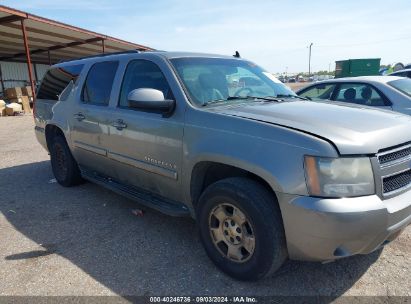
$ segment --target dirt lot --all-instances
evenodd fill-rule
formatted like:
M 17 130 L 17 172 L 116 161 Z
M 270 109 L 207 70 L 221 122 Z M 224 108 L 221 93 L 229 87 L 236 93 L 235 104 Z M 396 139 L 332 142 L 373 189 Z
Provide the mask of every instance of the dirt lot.
M 286 85 L 292 89 L 294 91 L 296 91 L 302 88 L 311 84 L 312 83 L 302 82 L 298 82 L 296 83 L 285 83 L 285 85 Z
M 411 295 L 411 226 L 395 241 L 383 249 L 367 256 L 358 256 L 323 265 L 318 263 L 289 262 L 273 277 L 254 283 L 238 282 L 224 275 L 210 262 L 201 246 L 192 220 L 169 217 L 148 209 L 143 217 L 137 217 L 131 212 L 138 204 L 90 183 L 72 188 L 63 188 L 53 181 L 48 155 L 35 140 L 32 116 L 0 118 L 0 295 L 244 295 L 326 295 L 334 299 L 344 295 L 365 295 L 376 296 Z

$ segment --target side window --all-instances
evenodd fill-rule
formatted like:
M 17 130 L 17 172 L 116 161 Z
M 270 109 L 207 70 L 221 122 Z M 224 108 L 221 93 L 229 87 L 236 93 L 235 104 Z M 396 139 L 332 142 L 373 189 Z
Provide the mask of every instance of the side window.
M 132 60 L 128 65 L 124 76 L 119 99 L 119 107 L 129 107 L 128 98 L 127 100 L 128 95 L 132 90 L 142 88 L 147 88 L 156 89 L 162 91 L 164 95 L 165 99 L 174 99 L 173 95 L 167 81 L 165 77 L 159 68 L 156 64 L 150 61 L 144 60 Z
M 311 88 L 299 94 L 299 95 L 303 97 L 307 97 L 313 100 L 317 100 L 330 99 L 335 86 L 334 84 L 318 84 Z
M 394 76 L 402 77 L 406 77 L 406 73 L 404 72 L 398 72 L 391 74 Z
M 108 105 L 112 88 L 113 82 L 118 66 L 118 61 L 108 61 L 96 63 L 91 67 L 89 71 L 82 90 L 81 99 L 84 103 L 88 103 L 98 105 Z
M 42 81 L 36 98 L 40 99 L 55 100 L 55 101 L 62 100 L 66 100 L 70 94 L 82 70 L 84 65 L 74 65 L 72 66 L 67 66 L 55 68 L 48 70 Z
M 337 101 L 346 102 L 364 105 L 373 106 L 386 106 L 383 97 L 371 86 L 367 84 L 362 84 L 341 84 L 337 95 L 335 100 Z

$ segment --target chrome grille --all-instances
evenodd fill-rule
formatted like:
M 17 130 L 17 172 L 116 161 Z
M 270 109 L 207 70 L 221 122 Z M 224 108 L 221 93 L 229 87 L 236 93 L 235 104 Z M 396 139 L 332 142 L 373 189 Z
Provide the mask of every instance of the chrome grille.
M 397 162 L 405 160 L 411 158 L 411 145 L 407 145 L 402 147 L 385 152 L 379 153 L 378 156 L 378 160 L 381 166 L 382 165 L 388 165 Z
M 383 193 L 386 194 L 396 191 L 402 190 L 410 186 L 411 182 L 411 169 L 406 170 L 406 171 L 399 173 L 386 177 L 383 178 Z
M 394 196 L 411 189 L 411 145 L 408 141 L 408 143 L 394 147 L 385 149 L 379 152 L 376 156 L 379 169 L 376 174 L 380 176 L 380 186 L 382 198 L 388 198 Z

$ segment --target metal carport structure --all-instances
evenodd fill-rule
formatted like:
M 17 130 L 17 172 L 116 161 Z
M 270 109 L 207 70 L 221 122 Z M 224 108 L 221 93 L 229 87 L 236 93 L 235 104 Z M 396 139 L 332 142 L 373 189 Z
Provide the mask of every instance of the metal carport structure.
M 151 48 L 112 37 L 38 16 L 8 7 L 0 5 L 0 61 L 27 62 L 28 74 L 30 83 L 33 93 L 35 93 L 35 86 L 32 63 L 38 63 L 51 65 L 62 60 L 68 60 L 97 54 L 124 51 L 134 49 L 145 51 L 152 50 Z

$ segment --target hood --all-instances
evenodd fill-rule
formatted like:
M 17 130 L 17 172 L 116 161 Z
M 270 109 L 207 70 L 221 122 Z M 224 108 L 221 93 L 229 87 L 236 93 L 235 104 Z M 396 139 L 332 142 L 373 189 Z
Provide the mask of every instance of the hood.
M 276 103 L 272 102 L 243 104 L 229 107 L 214 107 L 210 110 L 218 113 L 250 119 L 283 126 L 295 129 L 321 137 L 333 142 L 341 154 L 375 154 L 381 149 L 391 147 L 411 141 L 411 117 L 399 113 L 366 107 L 346 105 L 341 103 L 302 101 Z

